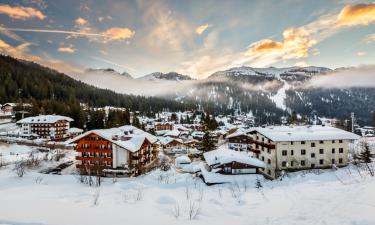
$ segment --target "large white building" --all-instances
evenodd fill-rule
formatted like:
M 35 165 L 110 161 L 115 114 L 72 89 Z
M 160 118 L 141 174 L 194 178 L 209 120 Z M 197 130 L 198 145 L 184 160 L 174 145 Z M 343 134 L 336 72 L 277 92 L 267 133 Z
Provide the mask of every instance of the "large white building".
M 275 127 L 257 128 L 252 137 L 253 139 L 252 150 L 257 153 L 257 157 L 266 164 L 266 168 L 262 172 L 271 178 L 277 177 L 281 171 L 291 171 L 315 168 L 328 168 L 334 165 L 339 167 L 348 165 L 349 144 L 360 137 L 354 134 L 337 128 L 325 126 L 273 126 Z
M 68 136 L 67 130 L 68 131 L 70 127 L 70 123 L 74 120 L 68 117 L 56 115 L 41 115 L 34 117 L 29 117 L 22 119 L 17 122 L 21 127 L 20 134 L 23 137 L 30 137 L 34 136 L 40 138 L 55 140 L 65 140 Z

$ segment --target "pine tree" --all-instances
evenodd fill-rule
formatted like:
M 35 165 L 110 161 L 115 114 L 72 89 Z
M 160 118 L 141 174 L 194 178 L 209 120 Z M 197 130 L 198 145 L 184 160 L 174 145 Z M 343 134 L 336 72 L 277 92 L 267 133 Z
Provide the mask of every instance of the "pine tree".
M 373 153 L 372 152 L 368 143 L 366 141 L 362 143 L 362 150 L 359 155 L 359 158 L 360 162 L 365 163 L 368 170 L 371 176 L 374 176 L 374 169 L 372 165 L 373 159 L 375 158 L 375 154 Z
M 214 149 L 215 148 L 215 144 L 209 132 L 210 131 L 206 131 L 204 135 L 202 140 L 202 144 L 203 150 L 207 152 L 208 151 L 210 151 Z

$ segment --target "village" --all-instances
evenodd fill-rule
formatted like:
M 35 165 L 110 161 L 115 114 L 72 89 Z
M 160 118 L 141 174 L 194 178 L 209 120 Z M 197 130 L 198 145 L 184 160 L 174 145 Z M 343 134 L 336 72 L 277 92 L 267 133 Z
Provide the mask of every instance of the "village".
M 2 115 L 7 115 L 10 120 L 3 120 L 0 135 L 1 141 L 8 143 L 25 144 L 31 146 L 42 147 L 48 151 L 54 150 L 59 148 L 71 151 L 75 156 L 70 166 L 75 167 L 75 173 L 83 175 L 105 177 L 127 177 L 138 176 L 156 169 L 169 170 L 171 166 L 181 173 L 188 173 L 200 178 L 208 185 L 226 183 L 236 176 L 243 176 L 260 175 L 269 180 L 282 178 L 289 172 L 301 171 L 305 170 L 310 171 L 345 167 L 357 160 L 363 149 L 356 149 L 360 142 L 360 148 L 364 148 L 369 145 L 366 141 L 372 133 L 367 130 L 365 137 L 334 127 L 332 120 L 322 120 L 319 124 L 292 124 L 255 126 L 255 119 L 251 113 L 228 116 L 221 115 L 214 117 L 200 109 L 186 112 L 162 112 L 157 114 L 157 119 L 139 115 L 138 111 L 130 114 L 130 124 L 104 129 L 85 130 L 69 126 L 73 119 L 65 116 L 55 115 L 43 115 L 26 117 L 12 123 L 13 108 L 15 103 L 2 105 Z M 139 128 L 131 125 L 135 119 L 139 122 Z

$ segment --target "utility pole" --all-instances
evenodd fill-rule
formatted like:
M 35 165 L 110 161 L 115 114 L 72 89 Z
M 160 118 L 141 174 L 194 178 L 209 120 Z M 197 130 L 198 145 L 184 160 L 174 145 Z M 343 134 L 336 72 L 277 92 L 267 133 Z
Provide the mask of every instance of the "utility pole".
M 354 112 L 352 112 L 351 115 L 351 132 L 355 133 L 354 132 L 354 123 L 355 119 Z

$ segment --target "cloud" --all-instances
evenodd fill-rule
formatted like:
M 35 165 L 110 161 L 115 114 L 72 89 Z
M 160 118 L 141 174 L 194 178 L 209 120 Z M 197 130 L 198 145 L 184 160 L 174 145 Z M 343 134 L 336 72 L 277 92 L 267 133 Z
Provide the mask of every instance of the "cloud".
M 26 20 L 28 19 L 37 18 L 41 20 L 45 19 L 46 17 L 42 12 L 38 10 L 31 7 L 13 6 L 15 7 L 13 7 L 9 5 L 0 5 L 0 14 L 5 14 L 14 19 Z
M 80 17 L 76 19 L 75 22 L 76 25 L 80 25 L 80 26 L 84 25 L 88 23 L 87 20 L 86 20 L 81 17 Z
M 110 28 L 102 32 L 91 32 L 87 31 L 90 29 L 75 31 L 60 30 L 38 29 L 31 29 L 17 28 L 1 27 L 0 25 L 0 32 L 3 31 L 9 31 L 26 32 L 47 33 L 54 33 L 67 34 L 72 36 L 70 37 L 96 37 L 96 39 L 92 39 L 90 40 L 97 41 L 105 42 L 112 41 L 119 41 L 123 40 L 128 39 L 134 36 L 135 32 L 127 28 L 123 28 L 117 27 Z
M 367 25 L 368 25 L 375 22 L 375 3 L 370 3 L 368 4 L 364 4 L 348 5 L 344 7 L 341 11 L 338 16 L 338 25 L 343 26 Z
M 366 41 L 371 42 L 375 42 L 375 33 L 370 35 L 366 38 Z
M 56 50 L 59 52 L 66 53 L 73 53 L 77 50 L 75 48 L 71 47 L 60 47 Z
M 107 41 L 126 40 L 131 38 L 135 35 L 135 31 L 133 31 L 127 28 L 115 27 L 113 27 L 101 33 L 106 41 Z
M 362 87 L 375 87 L 375 65 L 369 65 L 365 66 L 361 66 L 353 68 L 347 69 L 337 70 L 329 74 L 315 76 L 307 83 L 306 87 L 330 88 L 339 88 Z
M 362 56 L 366 55 L 366 52 L 357 52 L 357 54 L 356 52 L 357 56 Z
M 205 25 L 198 26 L 195 30 L 195 32 L 199 35 L 201 35 L 209 26 L 209 24 L 203 24 Z
M 299 28 L 289 28 L 283 31 L 283 40 L 279 42 L 280 41 L 275 41 L 268 39 L 261 40 L 251 44 L 245 54 L 251 56 L 255 56 L 270 53 L 281 59 L 297 59 L 304 58 L 308 56 L 308 52 L 311 47 L 316 44 L 316 41 L 310 38 L 310 32 L 302 27 Z

